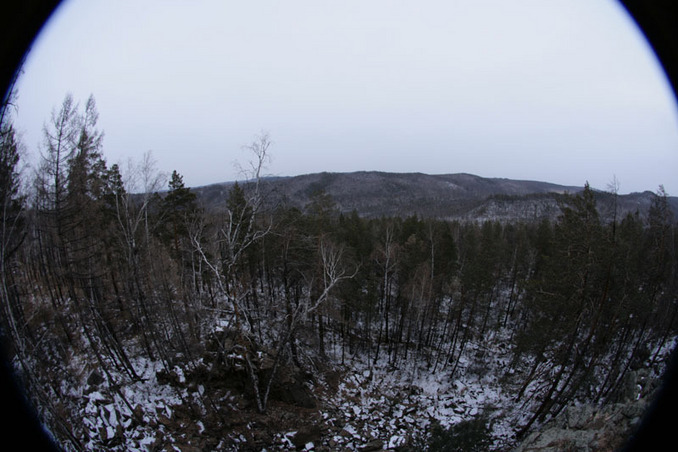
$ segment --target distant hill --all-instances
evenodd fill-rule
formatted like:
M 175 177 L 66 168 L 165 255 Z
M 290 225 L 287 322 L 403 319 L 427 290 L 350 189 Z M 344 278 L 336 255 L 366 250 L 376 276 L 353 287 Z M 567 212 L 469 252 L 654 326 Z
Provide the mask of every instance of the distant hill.
M 317 173 L 291 177 L 264 178 L 261 182 L 267 203 L 272 206 L 281 204 L 302 209 L 309 203 L 314 193 L 325 192 L 332 197 L 338 210 L 345 213 L 355 210 L 363 217 L 398 216 L 406 217 L 415 214 L 421 217 L 432 217 L 444 219 L 471 220 L 525 221 L 538 220 L 545 217 L 554 218 L 560 213 L 559 202 L 566 193 L 577 193 L 584 188 L 576 186 L 565 186 L 544 182 L 515 180 L 500 178 L 485 178 L 465 173 L 437 175 L 415 173 L 361 172 L 347 173 Z M 642 216 L 646 213 L 655 195 L 650 191 L 618 196 L 618 206 L 621 215 L 638 211 Z M 192 188 L 207 207 L 219 207 L 224 201 L 233 182 Z M 611 194 L 600 192 L 598 196 L 598 206 L 602 215 L 610 214 L 613 198 Z M 674 213 L 678 213 L 678 198 L 669 198 Z

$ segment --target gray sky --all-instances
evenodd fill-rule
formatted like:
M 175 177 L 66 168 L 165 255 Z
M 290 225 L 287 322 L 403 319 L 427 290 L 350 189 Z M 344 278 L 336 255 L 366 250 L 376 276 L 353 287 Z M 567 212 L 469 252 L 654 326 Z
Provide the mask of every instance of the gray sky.
M 678 195 L 678 111 L 666 77 L 647 43 L 624 9 L 614 0 L 463 0 L 361 0 L 209 1 L 68 0 L 60 7 L 33 47 L 20 81 L 16 122 L 30 151 L 36 153 L 42 138 L 42 127 L 68 91 L 83 105 L 90 93 L 95 95 L 105 136 L 104 153 L 109 163 L 122 163 L 151 149 L 162 171 L 179 170 L 188 186 L 197 186 L 240 178 L 233 162 L 247 163 L 249 155 L 241 149 L 263 130 L 269 133 L 273 142 L 267 174 L 285 176 L 324 171 L 373 170 L 438 174 L 464 172 L 490 177 L 539 180 L 580 186 L 588 180 L 593 187 L 604 189 L 615 175 L 623 193 L 655 189 L 663 183 L 670 195 Z

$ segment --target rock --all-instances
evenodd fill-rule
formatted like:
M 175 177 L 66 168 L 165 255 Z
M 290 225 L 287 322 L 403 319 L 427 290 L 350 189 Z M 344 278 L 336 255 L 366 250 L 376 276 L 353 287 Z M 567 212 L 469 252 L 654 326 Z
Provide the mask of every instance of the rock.
M 637 403 L 633 404 L 622 405 L 621 409 L 621 413 L 626 417 L 630 419 L 641 418 L 644 414 L 647 409 L 647 403 Z
M 144 415 L 144 410 L 142 406 L 143 405 L 138 404 L 134 407 L 133 414 L 133 418 L 138 421 L 142 420 Z
M 203 449 L 201 447 L 195 446 L 188 444 L 177 444 L 176 447 L 183 452 L 201 452 Z
M 358 450 L 362 452 L 370 452 L 379 451 L 383 449 L 383 441 L 382 441 L 378 439 L 374 439 L 361 446 L 358 447 Z
M 586 429 L 595 413 L 595 408 L 590 405 L 584 405 L 582 406 L 569 406 L 566 410 L 566 426 L 570 429 Z
M 567 407 L 560 415 L 544 424 L 540 430 L 530 433 L 515 450 L 516 452 L 531 451 L 548 451 L 571 450 L 583 451 L 604 450 L 615 450 L 621 448 L 642 415 L 647 405 L 647 401 L 642 399 L 628 403 L 611 404 L 606 406 L 584 405 Z
M 271 397 L 273 398 L 292 405 L 303 408 L 316 408 L 316 402 L 308 389 L 301 383 L 296 380 L 290 383 L 279 386 L 271 390 Z
M 354 427 L 350 424 L 346 424 L 340 432 L 339 435 L 350 438 L 359 438 L 360 435 L 358 433 L 355 427 Z
M 396 449 L 405 445 L 407 442 L 406 438 L 402 436 L 398 435 L 392 435 L 388 442 L 387 448 L 390 449 Z
M 309 443 L 319 443 L 322 437 L 322 433 L 321 428 L 317 425 L 313 425 L 309 426 L 305 426 L 298 430 L 296 434 L 291 438 L 292 443 L 298 448 L 303 448 Z
M 93 370 L 90 374 L 87 380 L 87 385 L 92 386 L 98 386 L 104 382 L 105 380 L 97 370 Z

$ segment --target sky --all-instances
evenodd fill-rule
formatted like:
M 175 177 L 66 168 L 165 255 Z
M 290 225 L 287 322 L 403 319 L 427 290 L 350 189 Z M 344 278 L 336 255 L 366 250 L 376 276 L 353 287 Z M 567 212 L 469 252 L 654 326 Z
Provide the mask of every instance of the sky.
M 162 172 L 179 171 L 188 187 L 242 179 L 241 168 L 253 157 L 243 148 L 265 132 L 272 142 L 265 174 L 277 176 L 367 170 L 440 174 L 465 172 L 481 176 L 543 181 L 605 189 L 615 177 L 621 193 L 652 190 L 663 184 L 670 195 L 678 195 L 678 110 L 669 83 L 652 50 L 627 12 L 615 0 L 407 0 L 259 0 L 241 1 L 219 0 L 66 0 L 40 34 L 28 56 L 19 82 L 15 123 L 31 156 L 38 158 L 44 125 L 69 92 L 82 106 L 92 93 L 100 113 L 99 128 L 105 132 L 103 151 L 109 165 L 135 159 L 150 150 Z

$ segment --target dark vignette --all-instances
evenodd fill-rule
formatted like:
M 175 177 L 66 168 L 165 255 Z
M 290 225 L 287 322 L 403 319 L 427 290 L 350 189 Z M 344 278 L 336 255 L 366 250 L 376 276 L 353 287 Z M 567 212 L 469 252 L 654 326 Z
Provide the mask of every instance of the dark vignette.
M 0 15 L 3 19 L 0 28 L 0 86 L 4 100 L 16 77 L 26 55 L 39 31 L 59 4 L 60 0 L 16 0 L 3 2 Z M 42 427 L 21 388 L 15 380 L 5 349 L 1 349 L 2 364 L 0 368 L 0 405 L 4 414 L 0 426 L 3 445 L 20 444 L 21 450 L 58 450 Z M 678 33 L 676 29 L 678 22 L 678 4 L 672 0 L 620 0 L 645 35 L 662 64 L 678 102 Z M 628 441 L 624 451 L 649 450 L 664 450 L 676 436 L 673 431 L 676 427 L 675 422 L 678 403 L 678 347 L 673 352 L 665 373 L 663 385 L 656 399 L 646 414 L 638 430 Z M 5 337 L 0 337 L 3 344 Z

